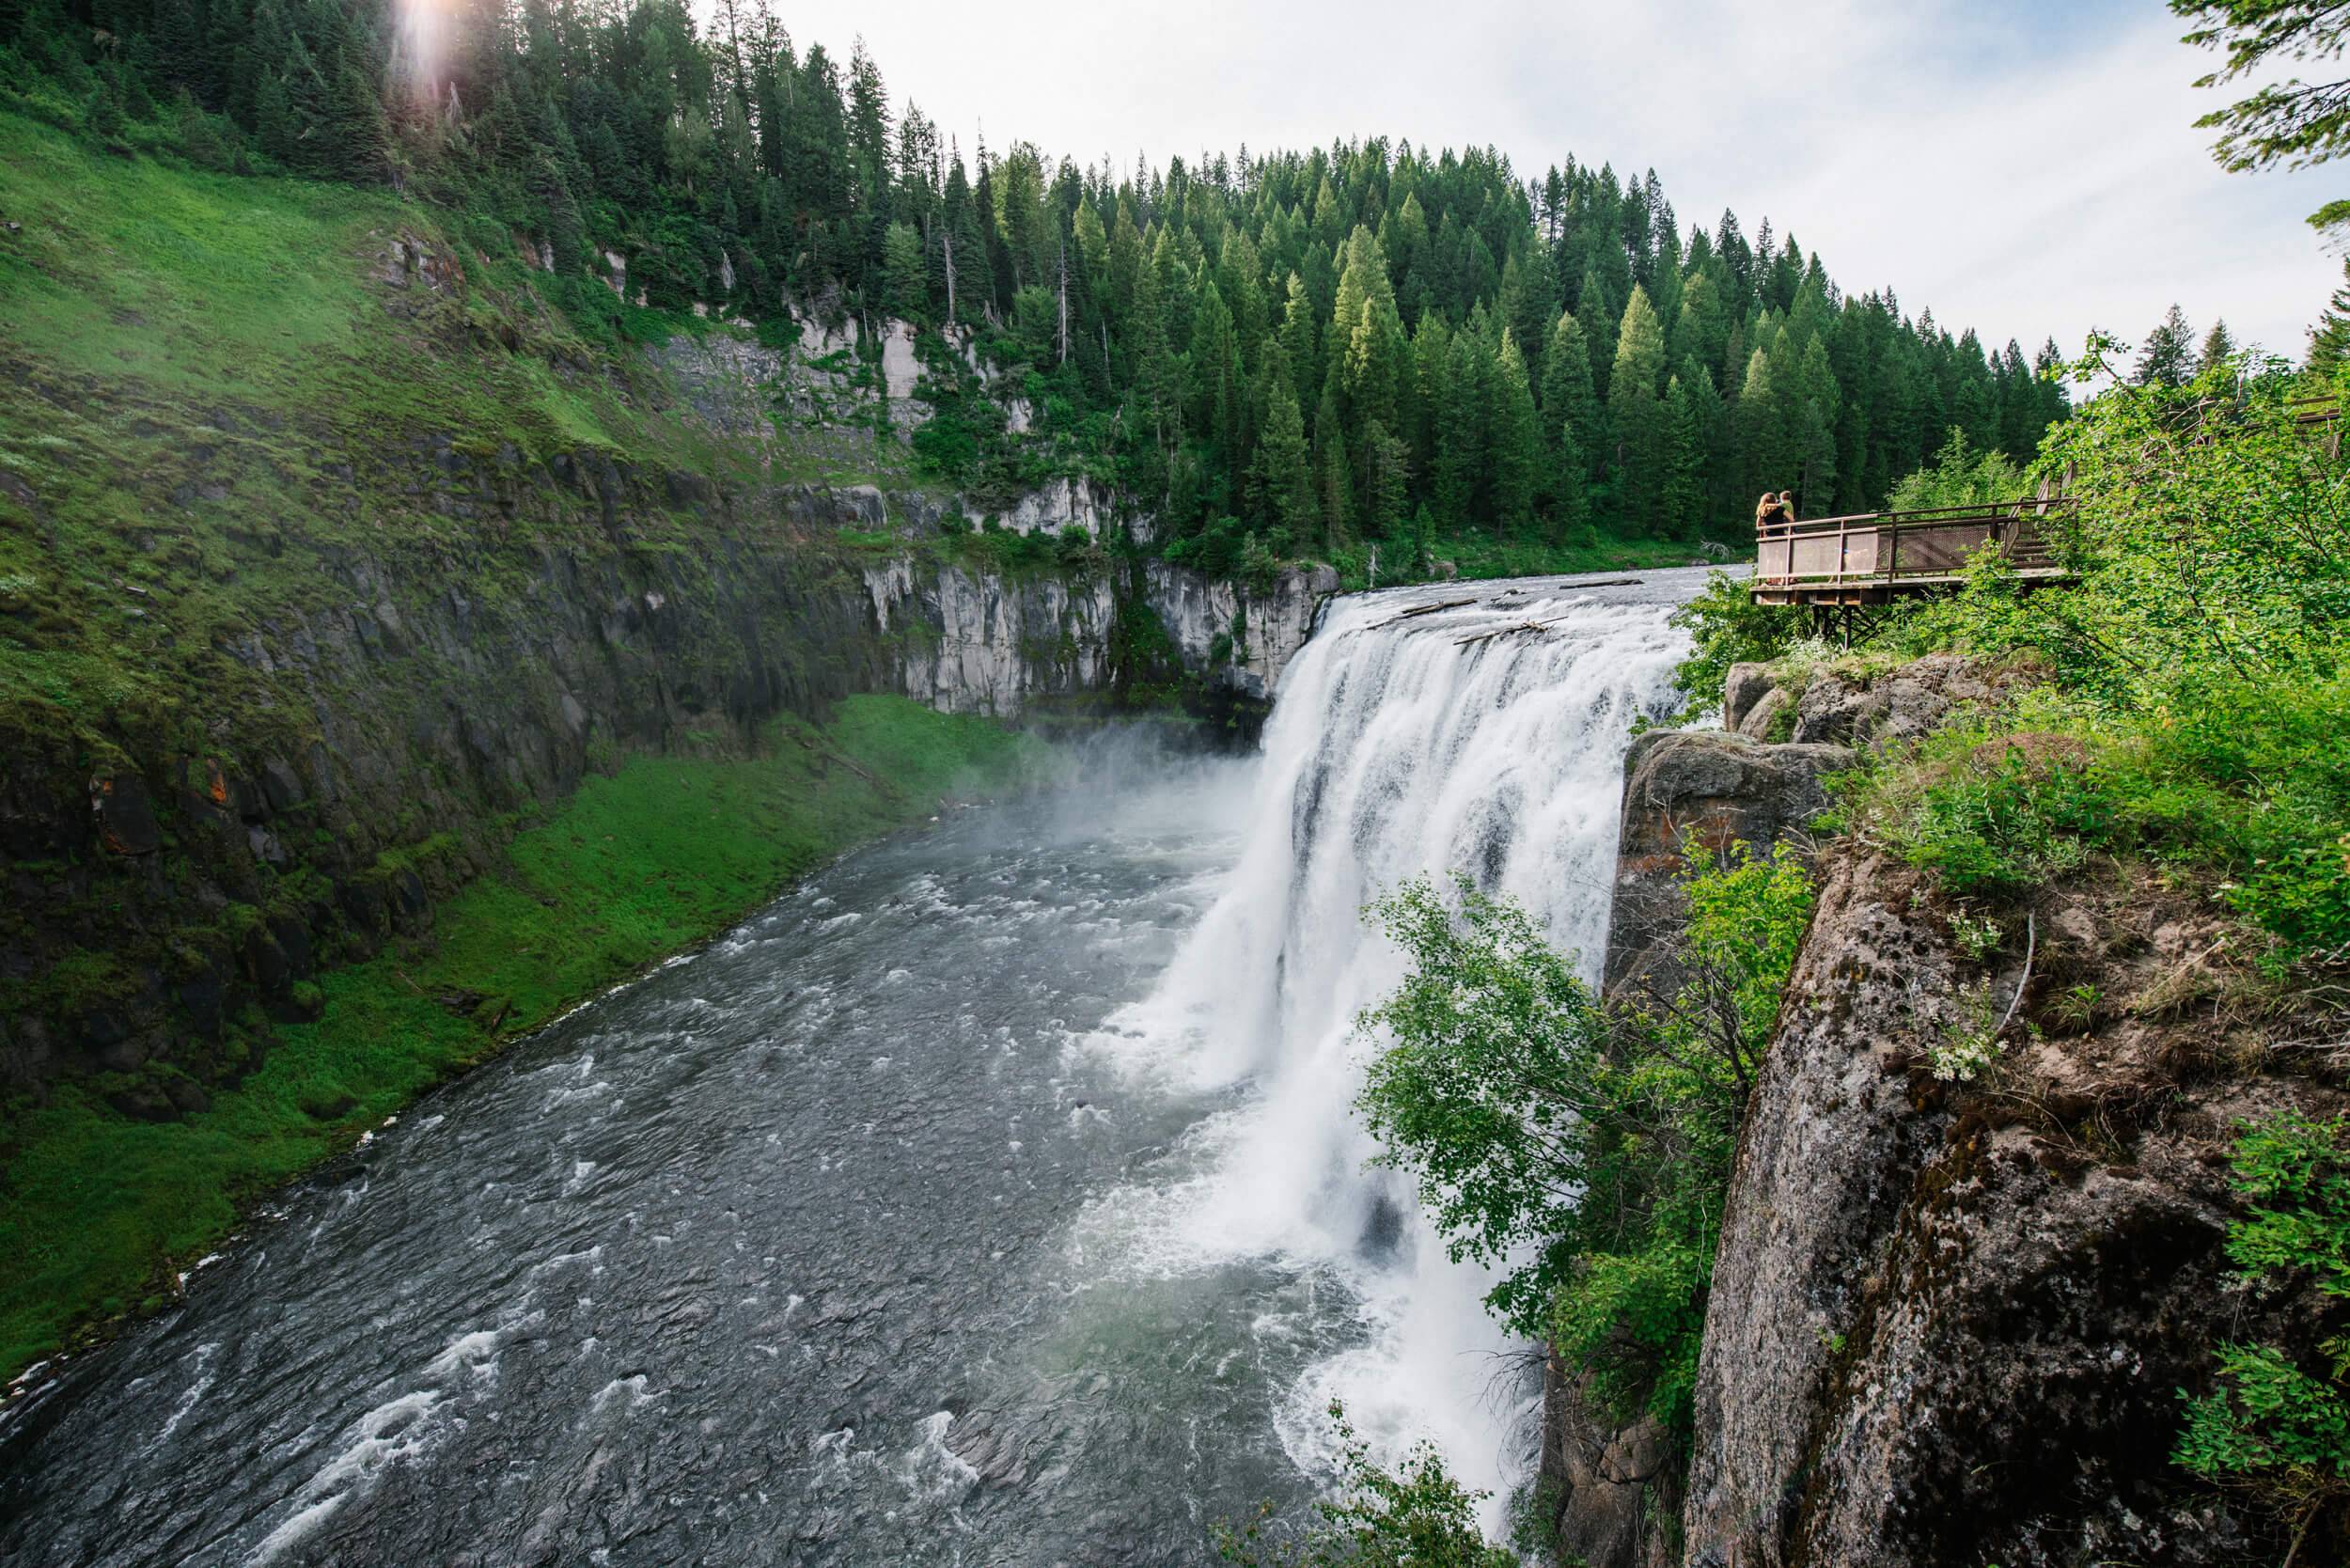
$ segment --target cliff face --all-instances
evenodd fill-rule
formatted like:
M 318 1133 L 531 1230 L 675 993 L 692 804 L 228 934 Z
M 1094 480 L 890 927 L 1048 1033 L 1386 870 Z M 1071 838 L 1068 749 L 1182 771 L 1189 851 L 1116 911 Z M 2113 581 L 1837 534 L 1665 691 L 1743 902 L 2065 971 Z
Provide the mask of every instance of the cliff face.
M 525 405 L 400 390 L 386 431 L 360 426 L 348 404 L 291 409 L 258 383 L 193 405 L 0 356 L 21 399 L 1 434 L 38 422 L 62 433 L 0 463 L 0 539 L 30 541 L 52 572 L 0 576 L 0 628 L 39 654 L 0 696 L 0 838 L 11 896 L 0 920 L 0 1090 L 170 1061 L 174 1089 L 236 1076 L 251 1060 L 237 1022 L 249 1008 L 282 1021 L 315 1013 L 321 967 L 374 952 L 393 933 L 427 930 L 433 903 L 497 862 L 519 820 L 634 751 L 753 754 L 777 714 L 814 716 L 851 692 L 901 692 L 945 711 L 1018 717 L 1039 701 L 1108 695 L 1143 657 L 1188 670 L 1202 689 L 1264 698 L 1336 578 L 1291 573 L 1265 596 L 1080 549 L 1038 567 L 978 540 L 958 548 L 938 525 L 964 499 L 900 478 L 923 369 L 900 324 L 883 323 L 878 355 L 863 354 L 854 325 L 806 323 L 797 347 L 772 347 L 738 329 L 679 337 L 637 358 L 584 363 L 575 345 L 532 345 L 435 243 L 377 232 L 354 277 L 326 270 L 389 375 L 508 374 L 530 414 L 626 431 L 628 444 L 536 447 L 474 425 Z M 1062 480 L 1018 499 L 1005 526 L 1053 532 L 1147 523 L 1090 481 Z M 1167 635 L 1136 644 L 1121 623 L 1152 612 Z M 117 407 L 126 433 L 76 416 Z M 121 1102 L 144 1115 L 172 1111 L 151 1095 Z
M 221 1030 L 248 1001 L 281 1018 L 306 1015 L 314 971 L 428 922 L 430 904 L 494 862 L 515 812 L 565 794 L 582 775 L 634 750 L 749 751 L 773 715 L 814 713 L 849 692 L 900 691 L 945 711 L 1018 717 L 1038 698 L 1104 695 L 1117 673 L 1116 623 L 1128 591 L 1110 564 L 1016 577 L 913 553 L 865 565 L 822 544 L 825 531 L 880 522 L 905 503 L 879 493 L 791 487 L 762 501 L 783 523 L 735 524 L 737 498 L 676 474 L 654 478 L 566 463 L 512 483 L 515 510 L 610 517 L 615 538 L 531 539 L 509 524 L 433 551 L 323 549 L 300 568 L 301 599 L 218 648 L 237 701 L 185 727 L 121 726 L 101 760 L 81 735 L 25 727 L 0 746 L 10 782 L 0 795 L 0 851 L 10 859 L 14 907 L 0 951 L 7 972 L 43 985 L 37 1003 L 0 1019 L 0 1081 L 22 1086 L 62 1073 L 131 1072 L 160 1057 L 199 1080 L 231 1072 Z M 1234 661 L 1209 667 L 1205 620 L 1232 592 L 1158 567 L 1148 586 L 1169 604 L 1176 646 L 1211 683 L 1267 693 L 1325 585 L 1292 573 Z M 690 550 L 630 536 L 635 525 L 684 513 L 700 536 Z
M 2005 1002 L 2023 981 L 2021 953 L 1977 967 L 1953 952 L 1946 917 L 1912 872 L 1870 855 L 1835 855 L 1738 1154 L 1707 1319 L 1686 1520 L 1692 1563 L 2240 1562 L 2253 1546 L 2240 1522 L 2168 1462 L 2181 1419 L 2176 1389 L 2202 1383 L 2213 1347 L 2271 1314 L 2230 1286 L 2221 1247 L 2233 1206 L 2224 1157 L 2236 1121 L 2331 1092 L 2303 1080 L 2245 1076 L 2204 1006 L 2173 1016 L 2149 990 L 2206 952 L 2218 933 L 2140 888 L 2128 902 L 2087 896 L 2052 902 L 2026 1006 L 2047 974 L 2101 975 L 2127 1012 L 2088 1034 L 2031 1042 L 1974 1084 L 1941 1084 L 1926 1069 L 1926 1052 L 1963 1024 L 1970 983 Z
M 2221 1245 L 2237 1206 L 2225 1159 L 2238 1121 L 2291 1105 L 2323 1116 L 2343 1104 L 2342 1069 L 2321 1058 L 2277 1058 L 2267 1042 L 2295 1026 L 2243 1001 L 2220 925 L 2190 900 L 2121 869 L 2009 911 L 1997 952 L 1971 959 L 1953 943 L 1951 911 L 1931 882 L 1866 848 L 1833 841 L 1815 850 L 1823 891 L 1741 1133 L 1704 1329 L 1692 1453 L 1680 1456 L 1649 1422 L 1620 1429 L 1596 1415 L 1565 1368 L 1550 1368 L 1543 1466 L 1567 1560 L 1603 1565 L 1730 1565 L 2225 1563 L 2281 1556 L 2259 1522 L 2170 1463 L 2185 1388 L 2207 1388 L 2214 1346 L 2231 1339 L 2308 1344 L 2318 1310 L 2307 1293 L 2248 1293 L 2233 1283 Z M 1656 961 L 1678 920 L 1667 877 L 1679 835 L 1781 841 L 1825 802 L 1815 780 L 1851 757 L 1829 741 L 1880 743 L 1919 733 L 1957 703 L 1997 695 L 1997 679 L 1938 659 L 1872 682 L 1830 682 L 1781 698 L 1808 742 L 1773 747 L 1733 732 L 1645 736 L 1631 754 L 1606 980 L 1622 987 Z M 2013 999 L 2017 1012 L 1997 1060 L 1973 1082 L 1937 1080 L 1930 1053 Z M 1743 669 L 1731 682 L 1732 724 L 1772 705 L 1768 680 Z

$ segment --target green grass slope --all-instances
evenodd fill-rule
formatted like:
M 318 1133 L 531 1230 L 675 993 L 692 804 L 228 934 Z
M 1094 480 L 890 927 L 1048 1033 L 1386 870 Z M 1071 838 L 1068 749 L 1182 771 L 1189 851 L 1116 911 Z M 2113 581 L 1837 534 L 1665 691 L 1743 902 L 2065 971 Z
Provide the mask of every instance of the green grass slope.
M 590 506 L 526 499 L 519 514 L 452 515 L 417 492 L 437 449 L 520 467 L 559 457 L 687 473 L 743 493 L 780 479 L 832 477 L 822 442 L 799 462 L 786 431 L 765 451 L 686 417 L 675 385 L 639 345 L 707 326 L 596 298 L 577 321 L 552 306 L 509 235 L 452 233 L 431 211 L 382 191 L 222 175 L 106 152 L 21 117 L 0 114 L 0 754 L 94 773 L 221 749 L 293 754 L 318 735 L 317 716 L 227 645 L 351 599 L 330 567 L 338 555 L 365 556 L 414 582 L 460 584 L 468 599 L 516 602 L 541 548 L 652 554 L 711 550 L 713 517 L 692 503 L 635 507 L 615 525 Z M 496 821 L 393 826 L 379 870 L 416 869 L 442 890 L 492 867 L 435 907 L 430 938 L 396 939 L 378 958 L 321 972 L 305 990 L 315 1022 L 232 1017 L 228 1031 L 259 1063 L 182 1120 L 148 1122 L 122 1115 L 108 1078 L 63 1081 L 0 1105 L 0 1377 L 101 1320 L 164 1300 L 171 1269 L 227 1232 L 244 1202 L 342 1147 L 416 1093 L 614 980 L 712 933 L 827 856 L 964 795 L 1010 787 L 1033 765 L 1035 745 L 984 721 L 949 718 L 894 698 L 844 703 L 823 724 L 772 722 L 756 742 L 698 735 L 693 756 L 617 756 L 566 800 Z M 27 925 L 70 906 L 102 930 L 121 868 L 15 862 L 9 871 L 40 895 L 0 913 L 0 1016 L 61 985 L 108 990 L 130 974 L 119 953 L 86 948 L 28 977 L 23 956 L 55 947 Z M 747 507 L 724 525 L 787 553 L 845 549 Z M 248 904 L 217 916 L 179 898 L 180 938 L 233 945 Z M 255 874 L 288 899 L 317 897 L 320 876 L 302 863 Z
M 0 1115 L 7 1174 L 0 1181 L 0 1379 L 57 1347 L 77 1326 L 167 1301 L 171 1273 L 229 1231 L 243 1203 L 344 1147 L 418 1093 L 603 986 L 717 931 L 830 855 L 956 801 L 1040 777 L 1042 745 L 983 719 L 942 715 L 900 698 L 853 698 L 822 729 L 791 720 L 776 725 L 769 755 L 746 759 L 635 758 L 612 776 L 589 779 L 568 803 L 514 838 L 509 871 L 481 879 L 435 912 L 432 940 L 399 943 L 372 961 L 322 977 L 324 1011 L 317 1023 L 283 1027 L 259 1068 L 183 1121 L 149 1122 L 125 1119 L 85 1085 L 62 1085 L 46 1105 Z

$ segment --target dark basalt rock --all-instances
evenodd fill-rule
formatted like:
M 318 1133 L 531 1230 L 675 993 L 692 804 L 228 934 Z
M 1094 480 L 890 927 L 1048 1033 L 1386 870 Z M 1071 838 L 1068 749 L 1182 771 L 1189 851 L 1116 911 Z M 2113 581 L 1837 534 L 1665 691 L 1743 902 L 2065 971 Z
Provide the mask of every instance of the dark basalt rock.
M 1678 927 L 1679 906 L 1674 887 L 1684 839 L 1719 851 L 1737 840 L 1766 848 L 1816 816 L 1828 804 L 1822 778 L 1853 764 L 1852 752 L 1833 745 L 1766 745 L 1743 736 L 1712 730 L 1658 730 L 1637 737 L 1627 756 L 1615 893 L 1605 973 L 1605 984 L 1615 988 L 1641 971 L 1662 936 Z
M 143 855 L 154 853 L 161 845 L 162 835 L 146 785 L 135 774 L 121 773 L 92 779 L 89 791 L 99 843 L 106 851 L 118 855 Z

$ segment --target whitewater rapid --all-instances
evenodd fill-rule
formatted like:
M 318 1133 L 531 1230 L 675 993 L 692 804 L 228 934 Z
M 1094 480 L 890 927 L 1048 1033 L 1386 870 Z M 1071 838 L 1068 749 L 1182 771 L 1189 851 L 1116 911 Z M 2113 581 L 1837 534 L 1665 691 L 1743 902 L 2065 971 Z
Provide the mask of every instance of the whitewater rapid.
M 1624 755 L 1637 720 L 1670 710 L 1669 673 L 1687 643 L 1667 619 L 1702 575 L 1686 570 L 1594 588 L 1561 579 L 1422 588 L 1340 599 L 1284 678 L 1269 725 L 1240 858 L 1228 883 L 1147 998 L 1117 1011 L 1087 1045 L 1136 1074 L 1170 1079 L 1193 1092 L 1238 1088 L 1239 1103 L 1194 1127 L 1183 1180 L 1106 1194 L 1079 1223 L 1076 1234 L 1132 1250 L 1135 1267 L 1177 1271 L 1253 1256 L 1331 1276 L 1359 1303 L 1363 1340 L 1314 1361 L 1288 1392 L 1277 1419 L 1285 1446 L 1304 1467 L 1325 1474 L 1333 1453 L 1331 1401 L 1385 1457 L 1432 1439 L 1462 1480 L 1493 1493 L 1489 1523 L 1531 1462 L 1532 1347 L 1512 1341 L 1482 1310 L 1489 1273 L 1449 1260 L 1405 1183 L 1381 1168 L 1354 1106 L 1371 1049 L 1355 1017 L 1396 986 L 1402 957 L 1366 917 L 1366 905 L 1414 877 L 1465 877 L 1521 902 L 1596 981 L 1609 907 Z

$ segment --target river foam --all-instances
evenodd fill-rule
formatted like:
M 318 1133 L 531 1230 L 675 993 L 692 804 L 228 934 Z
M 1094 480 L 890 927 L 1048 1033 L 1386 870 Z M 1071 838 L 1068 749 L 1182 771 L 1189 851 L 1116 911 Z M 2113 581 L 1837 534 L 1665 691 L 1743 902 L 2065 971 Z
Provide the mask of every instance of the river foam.
M 1367 1164 L 1375 1152 L 1354 1109 L 1369 1049 L 1355 1019 L 1398 982 L 1402 955 L 1363 917 L 1366 905 L 1411 878 L 1465 876 L 1523 902 L 1594 979 L 1608 910 L 1623 758 L 1636 718 L 1661 715 L 1684 639 L 1667 623 L 1671 603 L 1624 603 L 1561 582 L 1406 590 L 1343 600 L 1287 673 L 1264 738 L 1264 758 L 1239 862 L 1156 987 L 1083 1043 L 1133 1073 L 1235 1101 L 1190 1129 L 1173 1169 L 1157 1182 L 1105 1193 L 1077 1222 L 1073 1245 L 1095 1265 L 1164 1275 L 1256 1258 L 1326 1275 L 1354 1296 L 1360 1327 L 1355 1343 L 1314 1359 L 1294 1381 L 1277 1418 L 1283 1444 L 1299 1463 L 1324 1472 L 1334 1456 L 1327 1404 L 1341 1402 L 1354 1427 L 1389 1458 L 1420 1438 L 1435 1441 L 1462 1480 L 1500 1495 L 1522 1477 L 1529 1348 L 1502 1334 L 1481 1309 L 1491 1276 L 1449 1259 L 1403 1183 Z

